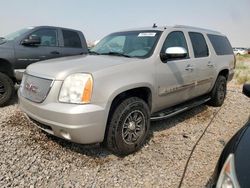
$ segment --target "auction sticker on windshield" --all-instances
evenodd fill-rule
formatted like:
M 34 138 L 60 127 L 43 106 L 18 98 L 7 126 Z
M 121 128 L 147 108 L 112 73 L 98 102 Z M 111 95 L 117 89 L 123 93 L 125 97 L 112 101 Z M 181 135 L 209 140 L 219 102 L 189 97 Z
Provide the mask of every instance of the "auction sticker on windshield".
M 157 34 L 154 32 L 149 32 L 145 33 L 139 33 L 138 37 L 153 37 Z

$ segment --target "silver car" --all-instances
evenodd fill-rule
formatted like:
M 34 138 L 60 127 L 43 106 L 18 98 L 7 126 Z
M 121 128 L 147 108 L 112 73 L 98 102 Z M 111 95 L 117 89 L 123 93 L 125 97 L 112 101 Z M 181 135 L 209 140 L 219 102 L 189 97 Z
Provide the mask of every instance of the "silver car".
M 103 39 L 86 55 L 62 58 L 45 61 L 31 65 L 27 69 L 18 93 L 20 109 L 36 122 L 37 126 L 50 134 L 78 143 L 85 144 L 103 142 L 109 150 L 120 155 L 125 155 L 136 151 L 144 144 L 150 127 L 150 120 L 157 120 L 169 117 L 206 102 L 214 106 L 221 106 L 225 98 L 227 81 L 232 80 L 235 64 L 235 59 L 232 48 L 227 38 L 219 32 L 186 26 L 162 27 L 151 27 L 113 33 Z

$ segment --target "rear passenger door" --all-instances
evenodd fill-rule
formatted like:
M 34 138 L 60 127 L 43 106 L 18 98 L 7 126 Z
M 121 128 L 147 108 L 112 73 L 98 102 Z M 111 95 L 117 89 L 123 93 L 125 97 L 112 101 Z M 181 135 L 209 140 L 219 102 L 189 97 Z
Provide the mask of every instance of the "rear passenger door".
M 205 94 L 210 90 L 213 80 L 215 72 L 215 62 L 212 61 L 210 55 L 209 49 L 205 37 L 202 33 L 196 32 L 190 32 L 188 33 L 190 38 L 193 50 L 193 56 L 192 58 L 196 68 L 195 69 L 195 73 L 196 77 L 195 82 L 195 92 L 191 93 L 194 95 L 191 97 L 196 97 Z
M 60 31 L 61 39 L 62 39 L 60 47 L 61 46 L 62 46 L 61 50 L 62 56 L 80 55 L 84 53 L 84 52 L 80 37 L 78 33 L 78 32 L 71 30 L 65 29 L 61 29 Z

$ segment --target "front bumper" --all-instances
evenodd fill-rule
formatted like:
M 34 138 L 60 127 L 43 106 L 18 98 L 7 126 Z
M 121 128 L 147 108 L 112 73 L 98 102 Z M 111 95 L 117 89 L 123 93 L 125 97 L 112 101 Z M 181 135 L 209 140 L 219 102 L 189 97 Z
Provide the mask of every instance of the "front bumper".
M 58 137 L 63 138 L 77 143 L 84 144 L 97 143 L 103 141 L 106 127 L 106 123 L 108 114 L 104 107 L 96 105 L 90 104 L 80 105 L 50 102 L 51 103 L 35 103 L 28 100 L 21 96 L 19 91 L 18 93 L 19 101 L 19 107 L 22 111 L 28 115 L 28 117 L 38 122 L 37 125 L 39 128 L 49 133 Z M 43 125 L 38 125 L 41 123 Z

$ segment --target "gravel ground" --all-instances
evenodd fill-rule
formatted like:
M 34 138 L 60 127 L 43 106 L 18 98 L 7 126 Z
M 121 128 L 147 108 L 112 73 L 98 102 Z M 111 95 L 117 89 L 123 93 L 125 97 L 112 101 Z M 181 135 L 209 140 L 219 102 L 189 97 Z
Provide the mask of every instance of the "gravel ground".
M 212 117 L 219 109 L 203 105 L 169 119 L 158 122 L 152 122 L 149 141 L 141 150 L 136 153 L 123 158 L 118 157 L 112 154 L 98 145 L 84 145 L 74 144 L 58 138 L 49 135 L 36 128 L 17 108 L 16 100 L 14 100 L 12 105 L 0 109 L 0 187 L 114 187 L 178 187 L 185 165 L 193 146 L 209 122 Z M 221 151 L 225 144 L 236 131 L 244 125 L 250 113 L 250 100 L 241 94 L 241 88 L 229 86 L 229 91 L 224 104 L 194 152 L 188 167 L 183 183 L 183 187 L 205 187 L 206 184 L 213 171 Z

